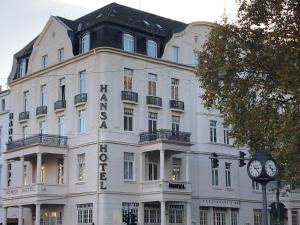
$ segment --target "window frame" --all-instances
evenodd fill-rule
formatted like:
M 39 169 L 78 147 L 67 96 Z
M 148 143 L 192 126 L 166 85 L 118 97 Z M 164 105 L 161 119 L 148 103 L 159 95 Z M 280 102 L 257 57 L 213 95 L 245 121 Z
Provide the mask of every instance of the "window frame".
M 211 120 L 209 121 L 210 125 L 210 142 L 213 143 L 217 143 L 217 121 L 215 120 Z
M 80 109 L 78 113 L 79 117 L 79 125 L 78 130 L 79 134 L 85 134 L 86 132 L 86 110 L 84 109 L 81 110 Z
M 77 224 L 93 224 L 93 203 L 85 203 L 83 204 L 77 204 Z
M 158 43 L 155 41 L 151 39 L 148 39 L 146 43 L 147 52 L 147 56 L 155 58 L 159 57 L 158 56 Z M 151 49 L 152 48 L 154 49 Z
M 225 162 L 225 185 L 227 188 L 231 188 L 232 186 L 232 181 L 231 170 L 231 166 L 232 164 L 228 162 Z
M 212 186 L 215 187 L 219 187 L 219 172 L 218 168 L 212 168 Z
M 79 72 L 79 92 L 80 94 L 87 93 L 87 77 L 86 70 L 83 70 Z
M 64 61 L 64 48 L 60 48 L 59 50 L 58 48 L 58 62 L 60 63 Z
M 86 154 L 84 153 L 79 153 L 81 154 L 77 154 L 77 181 L 80 182 L 85 182 L 86 176 Z
M 123 49 L 124 51 L 134 53 L 135 51 L 135 39 L 134 35 L 128 32 L 124 33 L 123 34 Z
M 42 56 L 42 67 L 43 69 L 48 67 L 48 54 L 46 54 Z
M 123 85 L 124 83 L 123 89 L 124 87 L 124 91 L 132 91 L 133 89 L 133 76 L 134 70 L 129 68 L 124 68 Z
M 82 54 L 86 53 L 90 51 L 90 33 L 87 32 L 83 34 L 80 39 L 80 53 Z
M 151 96 L 156 96 L 157 92 L 157 74 L 149 73 L 148 74 L 148 95 Z
M 135 179 L 135 154 L 131 152 L 124 152 L 123 157 L 123 177 L 124 181 L 134 181 Z M 127 170 L 127 175 L 126 173 Z
M 124 107 L 123 115 L 124 121 L 124 131 L 127 131 L 132 132 L 134 130 L 133 126 L 134 110 L 135 109 Z
M 172 46 L 172 62 L 177 63 L 179 63 L 179 49 L 181 49 L 177 46 Z
M 46 106 L 47 104 L 47 86 L 48 85 L 44 84 L 40 86 L 40 106 Z
M 178 101 L 179 99 L 179 88 L 180 80 L 176 78 L 171 78 L 171 99 L 174 100 Z

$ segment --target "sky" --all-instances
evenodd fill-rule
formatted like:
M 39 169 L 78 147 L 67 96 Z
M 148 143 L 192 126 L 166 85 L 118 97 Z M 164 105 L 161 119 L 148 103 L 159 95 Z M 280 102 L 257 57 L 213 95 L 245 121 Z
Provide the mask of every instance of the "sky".
M 117 0 L 113 1 L 105 0 L 5 0 L 1 2 L 0 15 L 0 25 L 1 29 L 0 42 L 0 83 L 5 90 L 8 76 L 11 70 L 13 59 L 13 54 L 20 50 L 35 37 L 40 33 L 51 15 L 64 17 L 70 19 L 75 19 L 104 6 L 112 2 L 143 10 L 158 15 L 187 23 L 199 21 L 219 22 L 226 11 L 226 15 L 234 21 L 237 9 L 236 0 Z

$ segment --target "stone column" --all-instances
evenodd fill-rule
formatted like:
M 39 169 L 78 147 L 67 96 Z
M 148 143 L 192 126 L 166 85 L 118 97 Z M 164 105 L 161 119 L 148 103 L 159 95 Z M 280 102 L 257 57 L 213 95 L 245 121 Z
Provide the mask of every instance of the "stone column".
M 35 225 L 40 225 L 40 217 L 41 205 L 40 204 L 36 204 L 36 216 Z
M 19 207 L 18 211 L 19 209 L 18 216 L 18 225 L 23 225 L 23 206 L 19 206 Z
M 214 211 L 213 207 L 210 207 L 209 209 L 209 213 L 208 218 L 209 216 L 208 220 L 209 224 L 214 224 Z
M 37 159 L 36 174 L 36 182 L 35 182 L 36 184 L 41 183 L 41 171 L 42 159 L 42 155 L 41 153 L 37 153 Z
M 20 159 L 20 177 L 21 181 L 20 179 L 20 185 L 23 186 L 24 184 L 24 156 L 21 156 Z
M 292 208 L 288 208 L 288 225 L 292 225 Z
M 138 214 L 138 224 L 140 225 L 144 225 L 144 203 L 142 202 L 139 203 Z
M 161 225 L 166 225 L 166 202 L 165 201 L 161 201 Z
M 187 202 L 186 205 L 186 216 L 187 214 L 186 219 L 187 225 L 191 225 L 192 220 L 191 217 L 192 217 L 191 214 L 192 214 L 191 209 L 191 202 Z
M 190 155 L 188 151 L 186 154 L 186 163 L 185 161 L 186 165 L 185 171 L 186 173 L 185 172 L 186 175 L 186 182 L 190 182 Z
M 2 225 L 7 225 L 7 207 L 3 207 L 3 221 Z
M 164 150 L 160 150 L 160 180 L 164 180 L 165 178 L 165 152 Z
M 231 212 L 231 208 L 226 208 L 226 216 L 225 221 L 226 219 L 226 224 L 232 224 Z

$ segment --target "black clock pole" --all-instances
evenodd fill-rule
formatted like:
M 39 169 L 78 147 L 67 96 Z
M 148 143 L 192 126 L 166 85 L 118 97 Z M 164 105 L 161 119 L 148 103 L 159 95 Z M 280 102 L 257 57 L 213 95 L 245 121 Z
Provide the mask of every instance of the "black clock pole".
M 261 184 L 262 188 L 262 198 L 263 208 L 262 215 L 263 225 L 268 225 L 267 207 L 267 202 L 266 187 L 266 183 L 262 183 L 264 184 Z

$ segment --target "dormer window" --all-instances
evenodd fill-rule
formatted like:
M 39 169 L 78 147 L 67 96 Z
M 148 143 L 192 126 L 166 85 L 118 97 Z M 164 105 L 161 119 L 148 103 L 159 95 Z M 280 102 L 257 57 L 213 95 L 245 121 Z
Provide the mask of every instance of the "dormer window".
M 155 41 L 151 40 L 147 40 L 147 55 L 151 57 L 155 57 L 156 59 L 157 55 L 157 43 Z
M 27 60 L 25 59 L 21 59 L 19 62 L 18 75 L 21 77 L 25 76 L 27 73 Z
M 85 53 L 89 51 L 90 49 L 90 35 L 91 34 L 87 33 L 81 38 L 81 53 Z
M 130 52 L 134 52 L 134 37 L 131 35 L 127 33 L 126 32 L 123 36 L 123 49 L 126 51 Z

